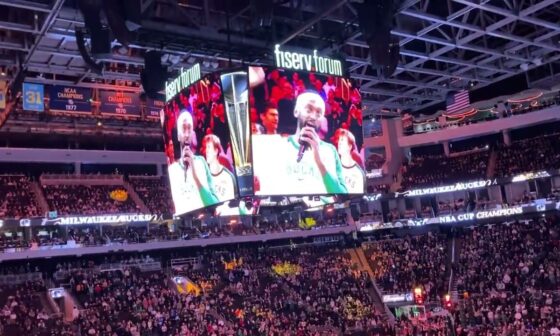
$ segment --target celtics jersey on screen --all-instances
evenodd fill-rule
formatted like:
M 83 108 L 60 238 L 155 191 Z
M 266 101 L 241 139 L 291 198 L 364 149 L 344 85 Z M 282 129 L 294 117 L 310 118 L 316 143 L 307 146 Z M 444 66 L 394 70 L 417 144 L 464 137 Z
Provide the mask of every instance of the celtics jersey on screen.
M 194 179 L 192 167 L 185 168 L 182 162 L 178 161 L 170 165 L 168 169 L 172 196 L 175 208 L 175 214 L 178 215 L 194 210 L 219 203 L 213 188 L 211 173 L 205 160 L 200 156 L 194 156 L 193 161 L 201 186 L 198 188 Z
M 222 168 L 218 174 L 212 174 L 212 179 L 215 193 L 219 201 L 220 202 L 224 202 L 235 198 L 235 180 L 233 174 L 226 168 L 222 167 Z
M 348 167 L 343 165 L 342 173 L 344 178 L 345 184 L 349 194 L 359 194 L 364 193 L 365 175 L 363 171 L 357 163 L 352 166 Z
M 334 146 L 321 140 L 318 148 L 321 159 L 326 169 L 326 175 L 322 175 L 315 161 L 313 152 L 309 149 L 305 152 L 301 161 L 297 163 L 297 156 L 300 146 L 295 136 L 283 137 L 279 135 L 253 135 L 253 150 L 254 173 L 261 188 L 255 194 L 262 195 L 303 195 L 326 194 L 336 194 L 347 193 L 342 172 L 341 162 Z

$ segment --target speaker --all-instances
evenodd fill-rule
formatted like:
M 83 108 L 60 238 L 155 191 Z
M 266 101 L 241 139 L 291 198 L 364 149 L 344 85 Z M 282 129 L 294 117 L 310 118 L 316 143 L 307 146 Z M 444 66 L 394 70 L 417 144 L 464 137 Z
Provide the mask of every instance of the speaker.
M 159 92 L 164 89 L 165 83 L 168 76 L 167 71 L 167 67 L 162 65 L 161 60 L 161 53 L 157 51 L 153 50 L 151 51 L 147 51 L 144 55 L 145 66 L 143 71 L 141 73 L 141 80 L 144 91 L 147 96 L 153 99 L 157 99 L 159 96 Z

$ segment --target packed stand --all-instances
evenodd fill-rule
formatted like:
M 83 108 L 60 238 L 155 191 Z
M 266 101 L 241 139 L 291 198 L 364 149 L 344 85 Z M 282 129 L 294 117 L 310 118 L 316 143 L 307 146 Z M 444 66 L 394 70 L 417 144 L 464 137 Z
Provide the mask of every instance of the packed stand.
M 414 288 L 422 288 L 427 301 L 441 302 L 441 298 L 447 291 L 446 285 L 448 278 L 447 255 L 448 257 L 446 236 L 430 232 L 426 234 L 401 239 L 383 240 L 366 243 L 363 248 L 374 275 L 376 282 L 385 294 L 399 294 L 412 292 Z
M 190 295 L 180 295 L 169 286 L 169 279 L 160 272 L 150 272 L 144 273 L 134 268 L 123 268 L 125 269 L 102 272 L 75 271 L 69 275 L 69 283 L 82 308 L 74 322 L 85 335 L 113 335 L 113 333 L 128 335 L 208 335 L 214 334 L 223 335 L 232 333 L 222 322 L 216 321 L 208 312 L 211 303 L 204 297 L 198 297 Z
M 25 217 L 27 218 L 41 215 L 39 206 L 31 187 L 31 181 L 27 176 L 21 175 L 0 175 L 0 195 L 4 195 L 0 200 L 0 218 L 20 218 Z
M 310 248 L 254 249 L 240 249 L 233 254 L 228 252 L 210 251 L 199 259 L 200 264 L 173 269 L 173 275 L 183 276 L 195 283 L 199 288 L 198 292 L 181 292 L 167 276 L 160 272 L 144 272 L 123 262 L 111 268 L 96 267 L 93 262 L 76 265 L 57 266 L 58 271 L 55 276 L 57 283 L 69 287 L 78 301 L 77 313 L 73 324 L 84 335 L 124 334 L 131 335 L 337 335 L 341 332 L 354 335 L 395 335 L 385 320 L 384 314 L 377 309 L 370 295 L 373 286 L 367 275 L 355 270 L 348 255 L 338 248 L 314 247 Z
M 29 336 L 74 335 L 70 326 L 64 324 L 60 317 L 50 317 L 43 308 L 39 296 L 47 291 L 42 281 L 31 281 L 23 284 L 0 287 L 0 335 L 9 336 L 18 336 L 25 335 Z
M 455 311 L 455 319 L 458 323 L 457 336 L 490 333 L 502 335 L 549 335 L 559 331 L 554 329 L 560 327 L 560 296 L 558 291 L 560 287 L 560 243 L 559 239 L 560 225 L 558 218 L 542 218 L 534 221 L 476 227 L 464 233 L 459 251 L 459 257 L 455 269 L 457 288 L 461 301 Z
M 509 146 L 502 146 L 497 151 L 498 155 L 496 164 L 495 173 L 496 177 L 507 177 L 523 173 L 536 172 L 541 170 L 556 169 L 560 169 L 560 134 L 553 134 L 514 142 Z
M 412 188 L 434 186 L 481 179 L 486 177 L 490 151 L 484 151 L 466 155 L 450 157 L 440 156 L 415 156 L 407 163 L 403 163 L 403 177 L 401 187 L 406 190 Z
M 168 179 L 164 177 L 129 177 L 129 182 L 153 215 L 154 214 L 158 214 L 169 215 L 173 213 L 173 207 L 168 181 Z
M 188 277 L 194 279 L 201 278 L 214 280 L 211 295 L 218 303 L 217 312 L 227 320 L 241 335 L 335 335 L 341 332 L 348 334 L 355 331 L 360 335 L 391 335 L 392 331 L 385 321 L 383 314 L 377 310 L 370 296 L 371 284 L 366 274 L 352 270 L 350 258 L 337 248 L 300 248 L 292 249 L 284 248 L 255 251 L 249 250 L 238 250 L 235 255 L 225 254 L 218 261 L 215 255 L 204 258 L 202 270 L 188 272 Z
M 124 201 L 112 199 L 110 194 L 118 188 L 112 185 L 44 185 L 43 188 L 46 200 L 50 209 L 58 212 L 58 215 L 85 215 L 108 214 L 131 213 L 136 213 L 140 212 L 137 206 L 129 196 Z

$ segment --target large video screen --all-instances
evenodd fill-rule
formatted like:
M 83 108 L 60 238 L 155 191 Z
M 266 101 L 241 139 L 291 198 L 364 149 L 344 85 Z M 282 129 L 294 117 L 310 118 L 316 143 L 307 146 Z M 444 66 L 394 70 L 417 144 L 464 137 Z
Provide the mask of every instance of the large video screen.
M 173 201 L 175 208 L 175 215 L 181 215 L 202 208 L 229 201 L 236 198 L 236 181 L 233 164 L 229 130 L 227 122 L 219 74 L 210 74 L 184 89 L 166 104 L 163 119 L 165 150 L 169 166 L 168 170 Z
M 250 114 L 252 137 L 252 150 L 254 181 L 254 193 L 258 196 L 363 194 L 365 184 L 362 123 L 362 104 L 360 92 L 351 80 L 344 78 L 272 68 L 249 67 L 250 97 Z

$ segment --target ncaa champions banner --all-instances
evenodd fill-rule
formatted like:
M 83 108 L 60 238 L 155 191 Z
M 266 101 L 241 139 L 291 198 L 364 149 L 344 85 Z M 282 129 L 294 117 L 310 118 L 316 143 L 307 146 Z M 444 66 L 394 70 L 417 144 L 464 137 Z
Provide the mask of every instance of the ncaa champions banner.
M 145 116 L 149 118 L 155 118 L 159 119 L 160 117 L 160 111 L 165 108 L 165 104 L 163 100 L 157 100 L 151 99 L 149 98 L 146 102 L 145 112 Z
M 140 98 L 139 93 L 119 91 L 112 91 L 101 90 L 99 91 L 100 109 L 101 114 L 118 115 L 140 117 L 142 115 Z
M 6 100 L 7 86 L 7 82 L 3 80 L 0 80 L 0 109 L 5 109 L 6 105 Z
M 60 86 L 51 86 L 49 92 L 50 102 L 49 104 L 50 110 L 81 113 L 91 113 L 92 111 L 91 103 L 92 97 L 92 89 L 86 88 L 67 86 Z

